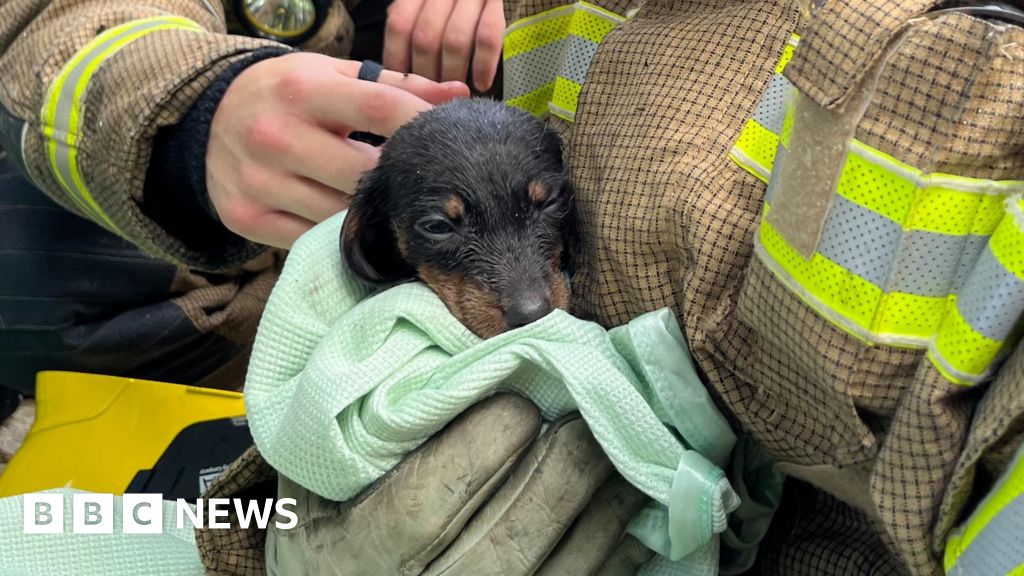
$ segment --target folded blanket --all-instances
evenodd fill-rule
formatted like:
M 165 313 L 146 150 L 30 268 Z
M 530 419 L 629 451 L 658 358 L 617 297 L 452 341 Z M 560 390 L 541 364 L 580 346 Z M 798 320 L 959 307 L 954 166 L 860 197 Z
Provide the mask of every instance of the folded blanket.
M 675 561 L 692 554 L 717 557 L 717 534 L 726 529 L 726 517 L 740 502 L 722 471 L 736 439 L 701 383 L 674 315 L 668 309 L 650 313 L 610 331 L 557 310 L 537 323 L 483 341 L 460 324 L 431 290 L 420 283 L 406 283 L 374 295 L 345 269 L 337 243 L 344 212 L 314 228 L 296 243 L 265 311 L 254 348 L 245 390 L 250 427 L 261 453 L 279 472 L 325 498 L 344 501 L 357 495 L 466 408 L 498 390 L 517 392 L 532 400 L 549 420 L 578 409 L 620 474 L 656 501 L 631 528 L 646 544 Z

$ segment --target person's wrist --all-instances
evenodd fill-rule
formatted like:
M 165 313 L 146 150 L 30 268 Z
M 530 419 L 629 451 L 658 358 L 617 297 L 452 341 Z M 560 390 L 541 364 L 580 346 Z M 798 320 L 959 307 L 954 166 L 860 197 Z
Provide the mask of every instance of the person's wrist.
M 282 46 L 259 49 L 235 60 L 209 84 L 179 123 L 160 129 L 155 136 L 143 196 L 142 210 L 167 232 L 193 249 L 198 250 L 221 242 L 233 234 L 220 223 L 218 214 L 210 201 L 206 183 L 206 153 L 209 142 L 211 125 L 214 114 L 232 82 L 247 68 L 261 61 L 291 53 L 291 49 Z

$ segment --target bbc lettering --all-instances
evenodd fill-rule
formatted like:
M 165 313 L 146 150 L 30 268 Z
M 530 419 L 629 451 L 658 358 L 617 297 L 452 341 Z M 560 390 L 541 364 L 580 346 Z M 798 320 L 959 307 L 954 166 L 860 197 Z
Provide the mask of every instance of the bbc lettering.
M 161 494 L 124 494 L 121 498 L 120 514 L 118 518 L 114 495 L 109 494 L 75 493 L 71 495 L 71 526 L 65 527 L 65 494 L 27 494 L 23 496 L 23 525 L 25 534 L 64 534 L 67 528 L 74 534 L 114 534 L 115 522 L 119 523 L 120 531 L 125 534 L 158 534 L 163 532 L 165 509 Z M 176 527 L 181 530 L 187 523 L 195 528 L 226 529 L 233 527 L 228 519 L 233 511 L 239 527 L 246 529 L 252 524 L 261 529 L 266 529 L 275 511 L 280 518 L 273 524 L 279 529 L 292 529 L 298 524 L 298 518 L 294 511 L 296 501 L 290 498 L 257 500 L 214 498 L 208 500 L 198 499 L 193 506 L 183 499 L 176 499 L 174 506 Z

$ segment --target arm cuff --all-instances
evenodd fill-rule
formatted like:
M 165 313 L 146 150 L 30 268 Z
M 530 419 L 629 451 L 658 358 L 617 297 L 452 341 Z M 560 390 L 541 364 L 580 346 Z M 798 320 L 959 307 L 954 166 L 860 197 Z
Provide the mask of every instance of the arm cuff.
M 206 155 L 213 115 L 232 81 L 249 66 L 257 62 L 289 53 L 288 49 L 281 47 L 267 47 L 255 51 L 233 63 L 210 84 L 178 124 L 161 128 L 155 136 L 143 193 L 142 212 L 192 251 L 201 251 L 223 243 L 234 234 L 222 225 L 209 199 L 206 183 Z

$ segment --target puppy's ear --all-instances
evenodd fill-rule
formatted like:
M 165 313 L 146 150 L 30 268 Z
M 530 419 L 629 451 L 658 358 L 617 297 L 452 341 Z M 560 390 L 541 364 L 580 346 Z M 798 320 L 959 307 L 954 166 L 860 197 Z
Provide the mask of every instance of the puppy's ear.
M 373 283 L 388 283 L 409 278 L 414 275 L 413 269 L 400 253 L 395 233 L 387 208 L 389 193 L 387 179 L 382 168 L 379 166 L 364 175 L 360 181 L 354 198 L 343 224 L 340 241 L 342 255 L 349 269 L 364 280 Z
M 562 224 L 563 251 L 561 264 L 562 271 L 571 277 L 575 273 L 580 249 L 579 226 L 577 206 L 574 193 L 574 189 L 568 177 L 566 177 L 562 185 L 562 192 L 568 200 L 568 208 Z

